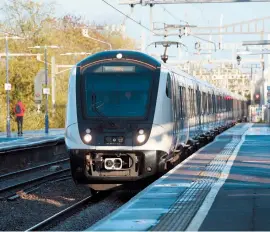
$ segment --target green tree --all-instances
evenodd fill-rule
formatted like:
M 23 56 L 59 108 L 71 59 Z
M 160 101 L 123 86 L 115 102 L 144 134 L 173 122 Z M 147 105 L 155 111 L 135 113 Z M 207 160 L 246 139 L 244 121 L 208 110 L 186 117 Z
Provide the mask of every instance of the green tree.
M 15 118 L 13 109 L 18 99 L 21 99 L 26 105 L 27 109 L 24 122 L 24 129 L 40 129 L 44 127 L 44 98 L 42 104 L 41 113 L 37 113 L 37 106 L 34 101 L 34 78 L 40 69 L 44 68 L 44 62 L 43 50 L 29 49 L 29 47 L 40 45 L 60 45 L 61 49 L 48 49 L 48 62 L 53 55 L 57 64 L 74 64 L 86 56 L 61 56 L 60 53 L 73 52 L 87 52 L 94 53 L 109 49 L 107 45 L 92 40 L 82 36 L 81 29 L 83 27 L 91 28 L 94 24 L 90 24 L 80 16 L 69 14 L 60 18 L 56 18 L 54 10 L 55 6 L 53 3 L 49 4 L 41 3 L 31 0 L 9 0 L 2 6 L 2 14 L 4 18 L 2 22 L 0 20 L 0 30 L 9 32 L 24 37 L 24 40 L 9 40 L 9 49 L 11 53 L 41 53 L 41 62 L 34 57 L 10 57 L 9 62 L 9 78 L 12 85 L 12 91 L 10 92 L 11 112 L 12 121 Z M 67 100 L 67 95 L 69 72 L 64 72 L 56 75 L 56 102 L 57 106 L 55 111 L 52 110 L 51 97 L 49 101 L 50 128 L 63 128 L 65 121 L 65 107 Z M 101 32 L 91 29 L 90 34 L 95 38 L 107 41 L 112 44 L 114 49 L 134 49 L 135 45 L 134 41 L 126 36 L 118 32 L 105 31 Z M 0 106 L 1 110 L 0 117 L 0 131 L 5 130 L 6 116 L 6 92 L 0 87 Z M 5 79 L 5 58 L 0 58 L 0 85 L 4 87 Z M 0 41 L 0 48 L 3 52 L 5 44 Z M 50 78 L 51 68 L 50 63 L 48 66 L 48 72 Z M 16 130 L 16 123 L 12 122 L 12 129 Z

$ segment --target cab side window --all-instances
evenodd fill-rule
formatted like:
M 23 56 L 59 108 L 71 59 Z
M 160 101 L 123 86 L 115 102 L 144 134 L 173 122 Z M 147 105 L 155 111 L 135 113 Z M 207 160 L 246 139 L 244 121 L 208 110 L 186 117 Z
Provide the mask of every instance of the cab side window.
M 167 77 L 166 88 L 166 93 L 167 97 L 171 99 L 171 77 L 169 73 Z

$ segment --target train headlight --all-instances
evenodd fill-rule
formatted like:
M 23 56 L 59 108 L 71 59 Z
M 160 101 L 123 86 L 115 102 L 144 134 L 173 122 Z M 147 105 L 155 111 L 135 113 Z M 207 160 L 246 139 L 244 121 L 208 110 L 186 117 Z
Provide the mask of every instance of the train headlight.
M 119 52 L 116 56 L 117 59 L 122 59 L 123 55 L 120 53 Z
M 84 134 L 84 140 L 87 144 L 88 143 L 92 140 L 92 136 L 90 134 L 86 134 L 85 136 Z
M 143 143 L 144 142 L 146 138 L 145 134 L 141 134 L 137 136 L 137 140 L 139 143 Z
M 141 135 L 145 134 L 144 133 L 144 130 L 142 129 L 141 129 L 137 132 Z

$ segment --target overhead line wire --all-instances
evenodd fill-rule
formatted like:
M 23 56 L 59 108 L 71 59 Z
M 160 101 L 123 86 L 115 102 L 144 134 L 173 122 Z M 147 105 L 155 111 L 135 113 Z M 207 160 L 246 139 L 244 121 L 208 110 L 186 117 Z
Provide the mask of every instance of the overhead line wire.
M 148 31 L 154 34 L 159 36 L 160 35 L 156 33 L 150 29 L 139 22 L 133 19 L 133 18 L 126 14 L 121 11 L 106 1 L 104 0 L 102 0 L 103 2 L 118 12 L 127 18 L 128 18 L 134 22 Z M 187 24 L 188 25 L 189 25 L 188 22 L 178 19 L 179 20 Z M 170 11 L 166 10 L 166 8 L 164 8 L 164 9 L 168 12 Z M 186 45 L 182 44 L 183 45 L 187 48 Z M 170 12 L 171 16 L 173 15 Z
M 166 11 L 169 15 L 175 19 L 181 21 L 179 22 L 183 22 L 187 24 L 188 27 L 189 25 L 190 24 L 186 21 L 182 20 L 177 17 L 164 7 L 159 5 L 160 7 L 164 9 L 164 11 Z M 193 33 L 189 33 L 187 34 L 198 39 L 202 40 L 206 42 L 211 43 L 214 45 L 215 49 L 216 52 L 216 45 L 215 43 L 211 41 L 198 36 L 191 34 Z
M 131 17 L 121 11 L 106 1 L 104 0 L 102 0 L 103 2 L 111 7 L 115 10 L 117 11 L 134 22 L 145 29 L 152 33 L 156 35 L 159 35 L 153 31 L 139 22 L 135 20 Z M 173 17 L 178 20 L 183 22 L 187 23 L 188 26 L 190 24 L 186 21 L 180 19 L 175 16 L 165 8 L 166 7 L 161 6 L 163 9 Z M 198 36 L 193 35 L 193 34 L 190 33 L 188 34 L 198 39 L 200 39 L 210 43 L 214 44 L 215 48 L 216 51 L 216 46 L 214 42 L 204 39 Z
M 123 15 L 127 18 L 128 18 L 145 29 L 152 33 L 156 35 L 159 35 L 153 31 L 139 22 L 133 19 L 133 18 L 126 14 L 121 11 L 106 1 L 104 0 L 102 0 L 103 2 L 111 7 L 115 10 L 122 14 Z
M 186 21 L 182 20 L 177 17 L 164 7 L 159 5 L 162 9 L 163 7 L 163 10 L 167 12 L 170 16 L 179 21 L 182 22 L 186 23 L 188 25 L 190 24 Z
M 208 40 L 198 36 L 194 35 L 190 33 L 189 34 L 189 35 L 198 39 L 202 40 L 206 42 L 211 43 L 214 45 L 215 51 L 216 53 L 217 48 L 216 50 L 216 46 L 215 42 Z

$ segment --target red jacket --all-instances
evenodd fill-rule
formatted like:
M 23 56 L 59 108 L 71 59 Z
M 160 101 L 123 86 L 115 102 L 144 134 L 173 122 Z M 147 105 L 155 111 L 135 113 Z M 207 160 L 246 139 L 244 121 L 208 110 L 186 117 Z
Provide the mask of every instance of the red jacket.
M 26 110 L 25 107 L 22 102 L 18 102 L 15 106 L 14 111 L 17 117 L 18 116 L 24 116 L 25 110 Z M 16 105 L 19 104 L 21 108 L 21 113 L 18 113 L 17 115 L 16 110 Z

